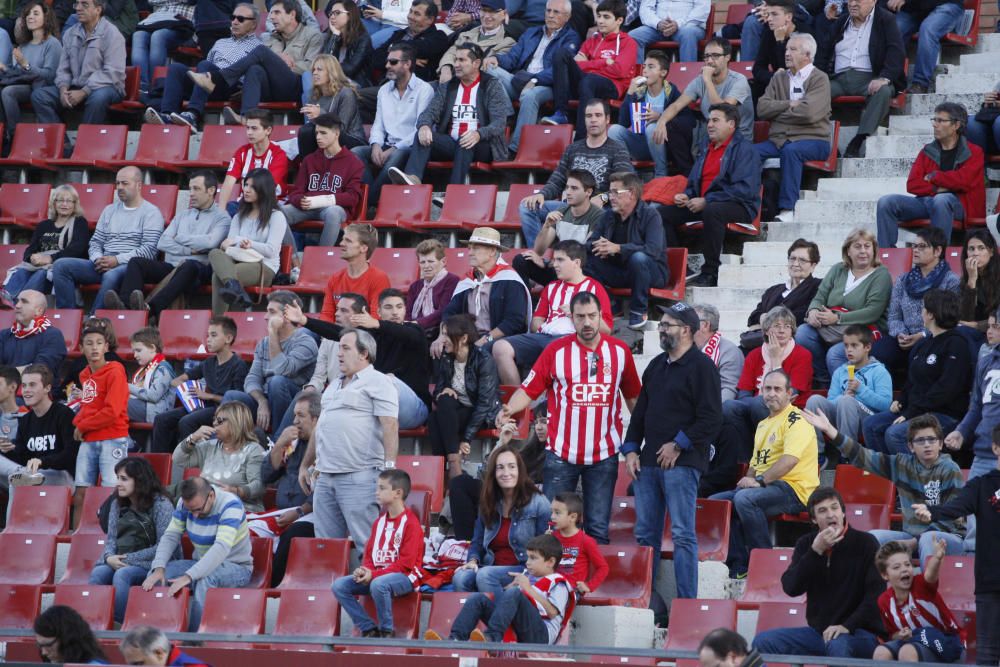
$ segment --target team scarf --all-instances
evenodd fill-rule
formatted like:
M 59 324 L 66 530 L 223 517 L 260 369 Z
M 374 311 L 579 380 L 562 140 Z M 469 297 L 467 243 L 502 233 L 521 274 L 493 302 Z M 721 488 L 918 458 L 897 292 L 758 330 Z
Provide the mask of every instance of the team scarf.
M 475 310 L 471 312 L 474 316 L 480 311 L 482 290 L 477 289 L 484 284 L 505 281 L 515 281 L 525 290 L 527 307 L 525 318 L 525 325 L 530 324 L 532 313 L 532 302 L 530 292 L 517 272 L 513 270 L 501 256 L 492 270 L 485 273 L 472 268 L 456 287 L 452 297 L 470 289 L 476 289 L 475 304 Z
M 708 340 L 702 350 L 712 361 L 718 368 L 721 356 L 721 341 L 722 337 L 721 332 L 715 332 Z
M 568 579 L 558 572 L 553 573 L 539 578 L 532 583 L 533 587 L 543 593 L 547 600 L 551 598 L 550 592 L 555 590 L 555 586 L 565 585 L 569 592 L 566 608 L 563 610 L 560 633 L 564 630 L 575 608 L 576 598 L 575 592 Z M 544 606 L 527 592 L 522 589 L 522 594 L 526 596 L 531 603 L 535 606 L 543 620 L 548 620 L 550 617 Z M 502 641 L 506 643 L 518 642 L 512 627 L 508 627 Z
M 412 311 L 413 317 L 428 316 L 432 314 L 434 310 L 433 299 L 433 290 L 448 274 L 447 269 L 443 268 L 428 282 L 425 281 L 413 304 Z
M 149 389 L 149 384 L 156 370 L 160 364 L 164 363 L 165 359 L 164 354 L 160 353 L 153 357 L 148 365 L 140 367 L 134 375 L 132 379 L 132 385 L 138 385 L 142 384 L 145 388 Z
M 43 315 L 41 315 L 33 320 L 28 326 L 22 326 L 19 322 L 15 321 L 11 328 L 11 331 L 15 338 L 20 339 L 26 338 L 43 332 L 51 326 L 51 321 Z

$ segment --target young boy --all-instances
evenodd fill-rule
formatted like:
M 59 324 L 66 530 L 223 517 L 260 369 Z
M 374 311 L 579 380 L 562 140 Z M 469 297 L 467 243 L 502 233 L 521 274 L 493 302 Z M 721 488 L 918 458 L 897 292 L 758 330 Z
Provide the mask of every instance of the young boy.
M 827 396 L 813 395 L 807 401 L 806 408 L 814 412 L 821 410 L 828 415 L 838 431 L 851 440 L 857 441 L 863 420 L 870 415 L 888 410 L 892 400 L 892 380 L 890 374 L 883 364 L 870 356 L 872 345 L 872 333 L 866 326 L 850 325 L 845 330 L 842 338 L 847 358 L 847 363 L 835 369 Z M 817 442 L 823 443 L 822 434 L 817 429 Z
M 511 573 L 514 582 L 494 601 L 481 592 L 469 598 L 453 623 L 449 640 L 503 642 L 508 629 L 512 630 L 518 643 L 554 644 L 574 606 L 570 581 L 555 571 L 562 555 L 562 545 L 553 535 L 543 534 L 532 538 L 526 545 L 527 556 L 526 573 Z M 433 629 L 425 632 L 425 640 L 441 640 Z M 488 625 L 485 634 L 476 627 L 481 620 Z
M 338 578 L 332 588 L 334 595 L 364 637 L 393 637 L 392 598 L 409 594 L 419 588 L 423 574 L 421 567 L 424 551 L 423 530 L 418 516 L 404 504 L 411 487 L 409 475 L 404 471 L 393 468 L 380 472 L 377 484 L 376 499 L 383 511 L 373 525 L 371 535 L 366 545 L 363 563 L 350 575 Z M 367 614 L 355 596 L 362 594 L 369 594 L 374 602 L 378 618 L 376 622 Z
M 230 201 L 234 188 L 240 189 L 240 185 L 249 172 L 258 168 L 264 168 L 271 172 L 276 184 L 276 194 L 279 199 L 283 199 L 285 195 L 285 185 L 288 173 L 288 159 L 284 150 L 270 139 L 273 127 L 273 117 L 271 111 L 264 109 L 253 109 L 244 114 L 244 126 L 248 143 L 237 149 L 230 160 L 220 191 L 219 202 L 230 216 L 235 215 L 240 197 Z
M 898 542 L 890 542 L 883 545 L 876 554 L 876 568 L 889 587 L 878 599 L 878 605 L 886 631 L 892 640 L 874 649 L 873 660 L 916 662 L 957 662 L 965 649 L 965 638 L 938 591 L 939 569 L 946 550 L 944 540 L 935 540 L 933 552 L 925 564 L 923 573 L 914 575 L 909 548 Z
M 129 386 L 128 415 L 129 421 L 152 423 L 158 415 L 171 409 L 176 401 L 171 383 L 174 378 L 173 368 L 163 355 L 163 345 L 159 331 L 152 327 L 146 327 L 134 333 L 130 339 L 133 354 L 139 367 Z
M 15 366 L 0 366 L 0 453 L 5 453 L 5 447 L 9 448 L 11 443 L 15 440 L 18 431 L 19 417 L 27 410 L 17 405 L 17 393 L 21 383 L 21 375 Z
M 577 494 L 572 492 L 564 492 L 556 495 L 551 504 L 551 519 L 552 533 L 559 541 L 562 546 L 562 554 L 557 571 L 568 579 L 577 592 L 582 596 L 592 592 L 598 588 L 608 575 L 609 569 L 607 562 L 598 549 L 596 541 L 579 528 L 583 522 L 583 502 Z
M 909 454 L 887 455 L 866 448 L 839 432 L 822 413 L 807 410 L 802 413 L 808 422 L 826 435 L 850 464 L 868 472 L 889 479 L 896 485 L 903 514 L 903 531 L 877 530 L 871 532 L 883 545 L 891 541 L 903 542 L 912 549 L 916 546 L 921 564 L 933 553 L 935 537 L 945 540 L 949 554 L 963 554 L 964 527 L 957 521 L 938 521 L 928 528 L 916 515 L 913 509 L 915 503 L 938 505 L 958 496 L 963 485 L 961 470 L 948 454 L 942 454 L 943 434 L 938 420 L 930 413 L 914 417 L 908 424 L 908 438 Z
M 184 407 L 171 409 L 156 416 L 152 426 L 151 451 L 171 453 L 177 444 L 203 426 L 211 424 L 216 408 L 222 401 L 223 395 L 230 390 L 243 390 L 248 367 L 245 361 L 231 350 L 238 332 L 236 322 L 228 316 L 217 316 L 210 319 L 204 343 L 205 351 L 212 355 L 186 373 L 176 377 L 170 383 L 174 388 L 189 380 L 199 381 L 204 379 L 204 387 L 196 390 L 196 396 L 205 403 L 205 407 L 188 412 Z
M 1000 425 L 996 425 L 991 432 L 991 448 L 997 467 L 985 474 L 971 479 L 955 498 L 945 504 L 932 507 L 922 504 L 913 505 L 914 514 L 918 520 L 925 523 L 957 518 L 975 513 L 977 524 L 977 553 L 981 556 L 975 559 L 974 571 L 976 604 L 977 664 L 996 665 L 1000 660 L 1000 570 L 995 565 L 995 561 L 987 555 L 1000 553 Z

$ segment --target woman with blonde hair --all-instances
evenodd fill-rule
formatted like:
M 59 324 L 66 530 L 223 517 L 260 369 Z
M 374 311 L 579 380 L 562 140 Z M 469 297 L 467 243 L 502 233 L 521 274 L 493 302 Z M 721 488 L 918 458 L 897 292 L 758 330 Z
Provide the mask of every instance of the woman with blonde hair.
M 51 284 L 48 278 L 48 272 L 55 260 L 65 257 L 87 258 L 90 233 L 78 193 L 72 186 L 64 184 L 52 189 L 49 200 L 48 218 L 37 225 L 32 233 L 32 237 L 23 255 L 23 261 L 8 272 L 0 297 L 11 308 L 22 290 L 28 289 L 46 293 L 50 290 Z
M 358 106 L 358 93 L 354 83 L 346 76 L 338 60 L 333 55 L 323 54 L 316 57 L 311 67 L 312 81 L 311 101 L 303 107 L 301 111 L 307 122 L 301 128 L 298 134 L 299 156 L 305 156 L 317 150 L 313 120 L 322 114 L 333 113 L 340 119 L 342 126 L 340 137 L 340 144 L 349 149 L 366 144 Z
M 239 497 L 243 503 L 247 512 L 262 512 L 264 487 L 261 470 L 265 452 L 255 435 L 253 415 L 247 406 L 237 401 L 230 401 L 219 405 L 211 426 L 203 426 L 178 444 L 172 456 L 174 465 L 184 468 L 200 468 L 200 475 L 212 484 Z

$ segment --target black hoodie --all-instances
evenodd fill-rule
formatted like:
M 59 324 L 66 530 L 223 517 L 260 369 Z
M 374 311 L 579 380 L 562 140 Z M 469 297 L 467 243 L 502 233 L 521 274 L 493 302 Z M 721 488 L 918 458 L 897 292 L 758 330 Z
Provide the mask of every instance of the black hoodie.
M 18 429 L 15 439 L 15 447 L 7 457 L 12 461 L 24 466 L 29 459 L 36 458 L 42 459 L 41 469 L 62 470 L 74 475 L 79 443 L 73 438 L 74 428 L 73 421 L 75 414 L 72 409 L 61 403 L 53 403 L 49 410 L 41 418 L 30 410 L 20 417 Z
M 969 480 L 965 486 L 954 499 L 942 505 L 929 507 L 933 520 L 952 519 L 972 514 L 976 515 L 976 551 L 981 557 L 975 559 L 975 595 L 1000 593 L 1000 568 L 996 568 L 996 562 L 984 555 L 1000 553 L 1000 470 L 995 469 L 986 474 Z

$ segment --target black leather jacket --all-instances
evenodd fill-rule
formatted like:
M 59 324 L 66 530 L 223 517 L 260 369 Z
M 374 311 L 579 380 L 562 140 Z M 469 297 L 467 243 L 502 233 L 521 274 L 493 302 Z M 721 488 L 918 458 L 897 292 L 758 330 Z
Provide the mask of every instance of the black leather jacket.
M 321 49 L 321 53 L 333 55 L 339 61 L 346 76 L 363 88 L 372 85 L 369 74 L 371 67 L 372 45 L 370 37 L 366 34 L 361 35 L 358 40 L 346 50 L 342 58 L 340 52 L 341 48 L 340 36 L 328 32 Z
M 470 441 L 481 427 L 491 425 L 500 409 L 499 379 L 498 371 L 491 355 L 479 347 L 472 346 L 465 370 L 465 389 L 473 405 L 473 410 L 463 435 L 463 441 Z M 453 354 L 445 354 L 435 363 L 434 396 L 435 401 L 444 389 L 452 388 L 455 359 Z

